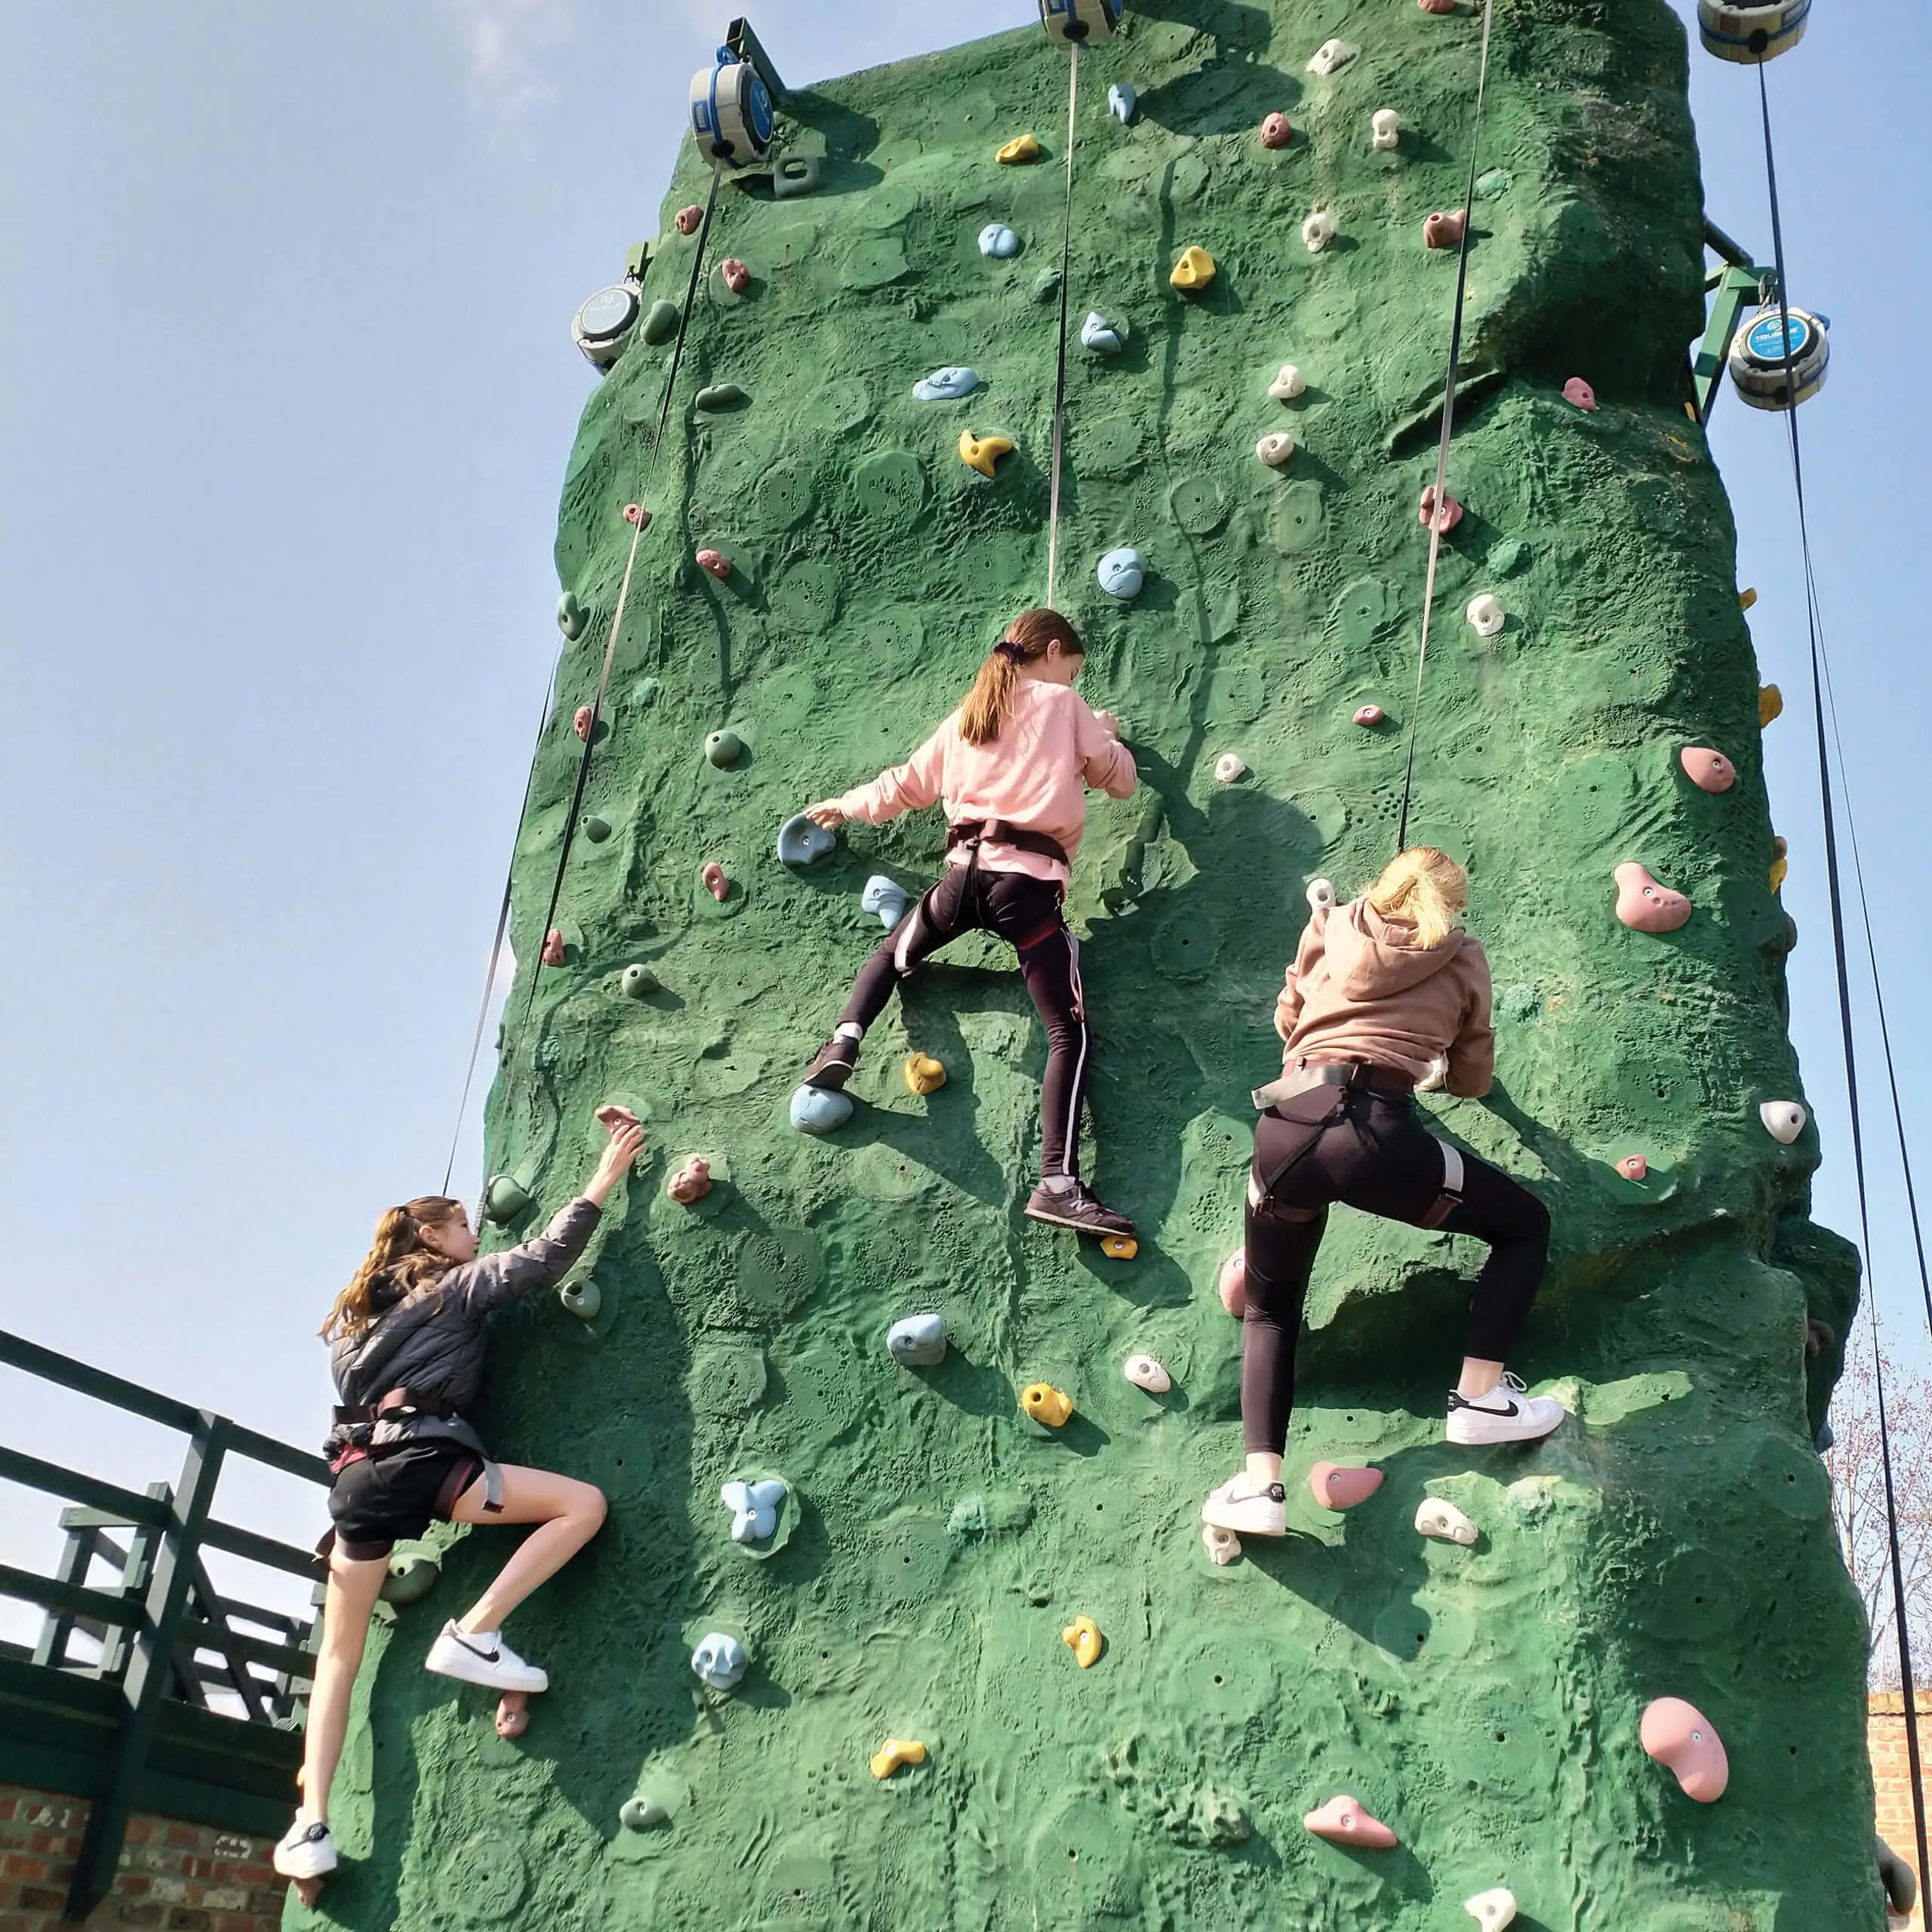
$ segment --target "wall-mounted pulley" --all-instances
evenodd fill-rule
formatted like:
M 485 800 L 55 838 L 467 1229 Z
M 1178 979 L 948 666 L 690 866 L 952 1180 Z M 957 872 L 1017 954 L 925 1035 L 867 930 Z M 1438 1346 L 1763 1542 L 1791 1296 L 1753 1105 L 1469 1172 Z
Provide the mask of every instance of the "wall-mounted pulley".
M 718 47 L 714 66 L 700 70 L 693 78 L 690 94 L 691 118 L 694 137 L 701 154 L 734 168 L 744 168 L 764 155 L 771 141 L 774 120 L 771 97 L 765 83 L 750 60 L 741 58 L 728 46 Z
M 1775 305 L 1763 308 L 1740 325 L 1729 352 L 1729 370 L 1734 385 L 1746 403 L 1764 410 L 1783 410 L 1809 399 L 1821 389 L 1826 380 L 1829 357 L 1829 318 L 1793 306 L 1783 310 Z
M 1742 64 L 1760 64 L 1796 45 L 1804 32 L 1813 0 L 1775 0 L 1775 4 L 1748 5 L 1729 4 L 1727 0 L 1697 0 L 1700 38 L 1706 50 L 1721 59 Z
M 1063 43 L 1097 44 L 1109 40 L 1118 29 L 1123 10 L 1120 0 L 1038 0 L 1041 21 L 1053 38 Z

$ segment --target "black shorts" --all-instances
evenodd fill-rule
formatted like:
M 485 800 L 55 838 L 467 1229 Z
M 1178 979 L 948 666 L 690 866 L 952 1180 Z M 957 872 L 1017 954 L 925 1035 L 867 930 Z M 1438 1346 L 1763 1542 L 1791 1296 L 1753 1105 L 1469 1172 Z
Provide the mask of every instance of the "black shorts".
M 404 1443 L 349 1464 L 336 1475 L 328 1501 L 334 1527 L 324 1548 L 335 1547 L 349 1560 L 371 1560 L 389 1555 L 395 1541 L 420 1538 L 433 1520 L 448 1520 L 456 1501 L 485 1469 L 484 1457 L 458 1443 Z

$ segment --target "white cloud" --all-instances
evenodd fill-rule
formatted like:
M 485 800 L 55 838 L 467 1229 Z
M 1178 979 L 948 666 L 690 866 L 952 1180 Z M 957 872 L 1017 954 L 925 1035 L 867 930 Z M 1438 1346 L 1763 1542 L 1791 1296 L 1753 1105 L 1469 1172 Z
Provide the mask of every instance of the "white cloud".
M 500 122 L 514 125 L 557 98 L 557 83 L 545 72 L 544 56 L 574 38 L 576 0 L 438 0 L 442 11 L 455 24 L 469 56 L 472 100 L 478 111 Z

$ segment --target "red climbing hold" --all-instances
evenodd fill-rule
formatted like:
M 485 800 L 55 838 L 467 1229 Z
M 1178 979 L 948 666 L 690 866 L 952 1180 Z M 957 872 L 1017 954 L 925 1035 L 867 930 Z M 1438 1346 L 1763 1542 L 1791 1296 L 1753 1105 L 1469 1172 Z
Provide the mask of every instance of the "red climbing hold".
M 1316 1502 L 1322 1506 L 1336 1511 L 1346 1510 L 1367 1500 L 1378 1490 L 1384 1479 L 1382 1471 L 1372 1468 L 1345 1467 L 1324 1460 L 1315 1464 L 1309 1472 L 1309 1487 Z
M 680 234 L 688 236 L 696 232 L 703 220 L 703 209 L 694 203 L 680 209 L 674 217 L 674 223 Z
M 1469 212 L 1466 208 L 1452 214 L 1437 210 L 1426 217 L 1423 228 L 1425 246 L 1432 250 L 1446 250 L 1459 247 L 1465 238 Z
M 1644 1752 L 1673 1770 L 1684 1794 L 1700 1803 L 1713 1803 L 1723 1795 L 1728 1781 L 1727 1755 L 1714 1726 L 1693 1706 L 1681 1699 L 1666 1697 L 1654 1700 L 1644 1709 L 1640 1724 L 1640 1739 Z
M 1435 485 L 1426 486 L 1422 494 L 1419 520 L 1425 528 L 1432 527 L 1444 534 L 1456 528 L 1463 517 L 1463 508 L 1458 501 L 1445 491 L 1439 512 L 1437 508 Z
M 1582 377 L 1573 377 L 1565 383 L 1562 392 L 1564 399 L 1583 411 L 1593 413 L 1598 410 L 1598 405 L 1592 386 Z
M 1306 1829 L 1331 1842 L 1363 1848 L 1392 1849 L 1400 1843 L 1395 1832 L 1371 1815 L 1352 1795 L 1341 1795 L 1303 1817 Z
M 750 272 L 746 264 L 738 258 L 726 257 L 719 263 L 719 273 L 727 288 L 734 294 L 743 293 L 749 285 Z
M 546 966 L 560 967 L 566 963 L 565 942 L 560 929 L 552 927 L 546 933 L 540 956 L 541 963 Z
M 594 714 L 592 706 L 583 705 L 577 707 L 574 714 L 573 728 L 576 734 L 581 740 L 588 741 L 592 728 Z
M 1641 1182 L 1646 1178 L 1647 1173 L 1647 1158 L 1641 1155 L 1632 1155 L 1620 1160 L 1617 1164 L 1617 1170 L 1623 1177 L 1634 1182 Z
M 521 1736 L 528 1725 L 528 1692 L 506 1692 L 500 1700 L 494 1724 L 498 1736 L 509 1740 Z
M 668 1198 L 681 1204 L 691 1205 L 709 1193 L 712 1185 L 709 1162 L 701 1156 L 694 1156 L 669 1177 L 665 1189 Z
M 1353 721 L 1358 727 L 1372 728 L 1383 723 L 1386 714 L 1380 706 L 1371 703 L 1360 706 L 1354 714 Z
M 648 526 L 651 521 L 651 514 L 639 504 L 634 503 L 625 505 L 623 512 L 624 519 L 640 530 Z
M 1261 145 L 1266 149 L 1277 149 L 1287 146 L 1292 138 L 1292 126 L 1286 115 L 1276 112 L 1268 114 L 1260 124 L 1259 135 Z
M 1694 784 L 1709 793 L 1721 793 L 1730 789 L 1736 781 L 1736 768 L 1724 755 L 1706 746 L 1686 747 L 1679 753 L 1681 768 Z
M 1220 1297 L 1228 1314 L 1238 1319 L 1244 1315 L 1246 1303 L 1245 1246 L 1236 1248 L 1226 1258 L 1220 1270 L 1217 1284 Z
M 707 548 L 698 550 L 695 560 L 699 567 L 720 581 L 728 579 L 732 567 L 729 559 L 715 549 Z
M 701 881 L 715 899 L 721 903 L 726 899 L 730 889 L 730 882 L 721 864 L 715 860 L 706 863 L 701 872 Z
M 1627 861 L 1614 868 L 1614 875 L 1618 890 L 1616 911 L 1619 920 L 1631 929 L 1654 934 L 1668 933 L 1683 926 L 1692 915 L 1693 906 L 1687 897 L 1656 881 L 1641 864 Z

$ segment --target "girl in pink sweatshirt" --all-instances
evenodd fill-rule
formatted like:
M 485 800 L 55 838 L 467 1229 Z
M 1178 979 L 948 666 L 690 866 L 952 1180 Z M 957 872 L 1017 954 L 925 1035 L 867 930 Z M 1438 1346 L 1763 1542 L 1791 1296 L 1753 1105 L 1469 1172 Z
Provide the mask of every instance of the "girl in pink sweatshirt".
M 949 823 L 947 872 L 902 918 L 861 971 L 836 1029 L 806 1070 L 808 1084 L 841 1089 L 857 1060 L 860 1040 L 901 980 L 922 961 L 967 931 L 989 931 L 1015 946 L 1023 979 L 1047 1029 L 1049 1050 L 1042 1094 L 1042 1178 L 1023 1211 L 1037 1221 L 1100 1235 L 1132 1235 L 1133 1223 L 1104 1206 L 1078 1180 L 1078 1119 L 1091 1069 L 1091 1041 L 1084 1011 L 1077 942 L 1063 919 L 1063 895 L 1084 831 L 1086 786 L 1125 799 L 1137 786 L 1137 768 L 1110 714 L 1093 711 L 1071 687 L 1084 661 L 1084 646 L 1070 622 L 1053 610 L 1038 608 L 1021 614 L 986 660 L 962 703 L 906 762 L 840 797 L 809 806 L 808 816 L 829 830 L 849 819 L 875 825 L 940 802 Z

